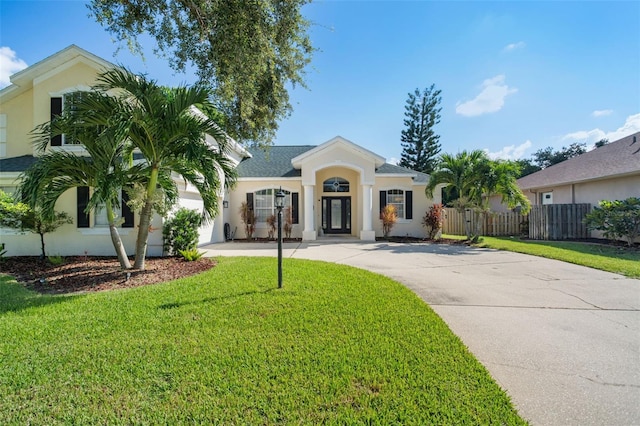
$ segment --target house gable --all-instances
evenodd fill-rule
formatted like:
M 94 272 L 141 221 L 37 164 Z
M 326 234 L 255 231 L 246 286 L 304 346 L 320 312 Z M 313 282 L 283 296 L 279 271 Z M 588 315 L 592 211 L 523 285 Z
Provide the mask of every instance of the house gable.
M 310 185 L 315 183 L 316 176 L 315 175 L 317 171 L 330 167 L 343 167 L 354 170 L 360 173 L 362 183 L 372 185 L 375 183 L 375 169 L 385 164 L 384 158 L 344 138 L 338 136 L 292 159 L 291 162 L 294 168 L 302 170 L 302 181 L 303 185 Z
M 83 64 L 99 72 L 116 67 L 116 65 L 97 56 L 75 45 L 71 45 L 66 48 L 22 70 L 14 74 L 10 77 L 11 85 L 1 90 L 0 91 L 0 103 L 4 103 L 29 90 L 35 85 L 39 84 L 55 75 L 66 71 L 70 68 L 78 64 Z

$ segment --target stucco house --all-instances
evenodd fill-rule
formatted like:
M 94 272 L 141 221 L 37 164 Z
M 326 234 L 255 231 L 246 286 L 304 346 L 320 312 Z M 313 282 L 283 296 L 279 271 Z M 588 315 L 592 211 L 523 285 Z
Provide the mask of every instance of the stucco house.
M 292 236 L 306 240 L 314 240 L 320 237 L 334 235 L 349 235 L 364 240 L 373 240 L 383 234 L 379 213 L 386 204 L 393 204 L 396 208 L 398 220 L 392 231 L 392 235 L 423 237 L 425 233 L 421 219 L 432 204 L 441 202 L 438 194 L 433 200 L 424 196 L 428 175 L 387 163 L 384 158 L 340 136 L 335 137 L 319 146 L 272 146 L 265 151 L 258 149 L 250 150 L 251 156 L 244 159 L 238 166 L 238 184 L 228 196 L 229 214 L 225 216 L 232 229 L 243 238 L 243 226 L 236 211 L 243 201 L 252 206 L 258 218 L 257 236 L 267 236 L 266 216 L 276 212 L 273 203 L 273 193 L 280 188 L 287 194 L 285 205 L 291 208 L 294 227 Z
M 529 199 L 532 205 L 588 203 L 596 207 L 601 200 L 620 200 L 632 197 L 640 197 L 640 132 L 638 132 L 575 157 L 519 179 L 517 183 Z
M 9 77 L 11 84 L 0 91 L 0 189 L 12 193 L 19 183 L 19 175 L 38 159 L 29 133 L 38 125 L 48 121 L 65 108 L 65 97 L 74 92 L 89 90 L 94 83 L 98 74 L 117 66 L 75 45 L 72 45 Z M 65 211 L 71 215 L 73 222 L 46 236 L 46 247 L 48 254 L 63 255 L 114 255 L 106 220 L 106 214 L 102 211 L 84 212 L 91 188 L 78 188 L 78 191 L 68 191 L 57 201 L 56 210 Z M 33 255 L 39 253 L 39 240 L 37 235 L 21 233 L 10 229 L 0 229 L 0 244 L 4 245 L 7 255 Z M 128 254 L 133 255 L 137 230 L 138 218 L 122 200 L 120 215 L 125 219 L 119 231 Z M 176 176 L 179 191 L 179 205 L 195 209 L 202 209 L 202 201 L 195 189 Z M 156 215 L 152 221 L 147 253 L 151 256 L 162 255 L 162 218 Z M 222 216 L 200 229 L 200 244 L 224 240 Z M 48 149 L 69 151 L 81 155 L 87 155 L 82 145 L 75 144 L 63 136 L 52 139 Z M 249 153 L 231 140 L 230 158 L 236 165 Z M 207 135 L 207 142 L 216 147 L 215 139 Z M 219 210 L 223 210 L 221 193 Z
M 378 211 L 386 204 L 395 204 L 400 218 L 391 233 L 395 235 L 425 236 L 421 218 L 432 204 L 440 202 L 439 195 L 430 200 L 423 195 L 428 179 L 427 175 L 386 163 L 384 158 L 342 137 L 336 137 L 318 146 L 272 146 L 266 150 L 245 148 L 231 140 L 232 148 L 227 154 L 237 167 L 239 178 L 236 187 L 220 195 L 219 215 L 210 223 L 201 228 L 199 243 L 203 245 L 225 240 L 225 223 L 237 238 L 245 238 L 239 211 L 242 202 L 248 202 L 258 218 L 255 237 L 267 236 L 266 217 L 275 212 L 274 195 L 279 188 L 286 192 L 286 205 L 291 208 L 293 223 L 292 237 L 313 240 L 328 235 L 348 235 L 364 240 L 373 240 L 383 233 Z M 65 96 L 74 92 L 89 90 L 99 73 L 117 66 L 76 46 L 72 45 L 11 76 L 11 84 L 0 91 L 0 189 L 12 193 L 19 183 L 18 177 L 38 159 L 31 142 L 30 132 L 38 125 L 48 121 L 64 108 Z M 84 209 L 90 188 L 81 188 L 76 191 L 68 191 L 58 201 L 55 209 L 69 212 L 74 224 L 65 225 L 46 237 L 47 253 L 59 255 L 114 255 L 104 213 L 97 211 L 86 214 Z M 33 255 L 38 253 L 39 241 L 36 235 L 20 233 L 14 230 L 0 229 L 0 243 L 4 244 L 8 255 Z M 133 254 L 138 219 L 123 200 L 120 214 L 125 220 L 119 232 L 129 255 Z M 180 189 L 179 205 L 198 210 L 203 206 L 198 192 L 177 176 L 176 181 Z M 162 255 L 162 217 L 153 218 L 147 253 L 152 256 Z M 50 149 L 65 150 L 81 155 L 85 154 L 82 145 L 74 144 L 62 137 L 52 139 Z M 207 142 L 216 147 L 215 139 L 207 135 Z

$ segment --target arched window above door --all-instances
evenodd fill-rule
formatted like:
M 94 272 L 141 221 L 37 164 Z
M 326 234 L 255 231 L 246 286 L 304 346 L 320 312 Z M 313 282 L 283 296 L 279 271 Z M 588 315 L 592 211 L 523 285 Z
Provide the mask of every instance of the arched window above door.
M 323 182 L 323 192 L 350 192 L 350 187 L 349 182 L 345 179 L 338 177 L 333 177 L 328 179 Z

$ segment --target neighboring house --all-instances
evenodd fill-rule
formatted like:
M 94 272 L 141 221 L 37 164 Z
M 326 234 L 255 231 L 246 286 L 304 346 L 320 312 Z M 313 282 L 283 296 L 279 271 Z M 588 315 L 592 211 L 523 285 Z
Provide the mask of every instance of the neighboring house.
M 291 209 L 294 226 L 292 236 L 306 240 L 314 240 L 321 236 L 338 235 L 349 235 L 364 240 L 372 240 L 383 235 L 379 212 L 387 204 L 395 205 L 399 218 L 390 235 L 424 237 L 425 231 L 422 225 L 422 218 L 430 206 L 441 201 L 439 195 L 433 200 L 424 196 L 428 175 L 387 163 L 384 158 L 344 138 L 338 136 L 318 146 L 271 146 L 265 151 L 258 149 L 250 150 L 252 156 L 243 160 L 238 167 L 238 184 L 228 196 L 228 203 L 231 213 L 224 215 L 238 239 L 245 237 L 238 210 L 243 201 L 252 207 L 258 218 L 256 236 L 264 238 L 267 234 L 266 218 L 276 212 L 273 202 L 273 195 L 280 187 L 287 195 L 285 202 Z
M 211 223 L 201 227 L 199 244 L 225 241 L 224 225 L 228 223 L 236 238 L 245 238 L 239 211 L 242 202 L 248 202 L 258 217 L 256 237 L 267 236 L 266 218 L 275 212 L 274 193 L 281 188 L 287 193 L 286 204 L 291 210 L 294 223 L 292 237 L 313 240 L 323 235 L 349 235 L 365 240 L 373 240 L 383 233 L 378 211 L 386 204 L 395 204 L 399 217 L 391 235 L 423 237 L 422 217 L 432 204 L 441 202 L 439 195 L 433 200 L 424 197 L 428 175 L 386 163 L 385 159 L 341 137 L 337 137 L 319 146 L 273 146 L 264 151 L 255 148 L 249 152 L 234 142 L 229 156 L 238 166 L 239 179 L 235 188 L 220 197 L 219 215 Z M 0 188 L 11 193 L 19 183 L 18 176 L 37 160 L 30 135 L 33 129 L 64 109 L 65 95 L 90 89 L 99 73 L 117 66 L 73 45 L 13 75 L 9 86 L 0 91 Z M 59 255 L 114 255 L 104 213 L 97 211 L 85 215 L 84 210 L 90 187 L 66 192 L 58 201 L 55 209 L 66 211 L 73 217 L 73 222 L 46 236 L 47 253 Z M 0 243 L 4 243 L 8 255 L 36 255 L 39 251 L 38 236 L 0 228 Z M 129 255 L 133 254 L 137 232 L 138 217 L 130 212 L 123 201 L 121 215 L 126 218 L 119 232 Z M 177 176 L 176 181 L 180 190 L 179 205 L 200 210 L 203 202 L 196 190 Z M 162 255 L 162 217 L 155 216 L 152 223 L 152 232 L 149 237 L 148 255 Z M 83 156 L 83 147 L 61 137 L 52 139 L 50 149 L 68 150 Z M 215 147 L 216 141 L 208 136 L 207 141 Z
M 596 207 L 601 200 L 620 200 L 632 197 L 640 197 L 640 132 L 638 132 L 585 153 L 526 176 L 516 182 L 530 200 L 532 205 L 549 204 L 567 204 L 588 203 Z
M 11 84 L 0 91 L 0 189 L 12 193 L 19 183 L 19 175 L 37 160 L 30 133 L 35 127 L 48 121 L 65 108 L 65 97 L 74 92 L 89 90 L 95 83 L 98 74 L 117 66 L 76 46 L 72 45 L 11 76 Z M 85 215 L 84 211 L 91 189 L 87 187 L 65 192 L 56 203 L 56 210 L 69 212 L 73 219 L 73 224 L 63 226 L 54 233 L 48 234 L 45 238 L 47 253 L 57 255 L 115 255 L 108 229 L 105 212 L 98 210 Z M 39 253 L 39 240 L 37 235 L 0 228 L 0 243 L 4 244 L 8 255 L 34 255 Z M 123 201 L 120 215 L 125 219 L 119 231 L 128 254 L 133 254 L 137 232 L 138 219 Z M 180 191 L 179 205 L 197 209 L 202 209 L 202 202 L 197 191 L 178 176 L 176 180 Z M 152 221 L 147 253 L 151 256 L 162 255 L 162 218 L 156 215 Z M 222 216 L 200 230 L 200 244 L 224 240 Z M 80 155 L 87 154 L 81 146 L 63 136 L 52 139 L 49 149 L 64 150 Z M 229 155 L 236 164 L 249 153 L 233 142 L 233 148 Z M 215 147 L 216 141 L 211 137 L 206 140 Z M 221 198 L 219 209 L 223 211 Z
M 533 206 L 559 204 L 590 204 L 591 208 L 598 206 L 599 202 L 605 200 L 621 200 L 631 197 L 640 197 L 640 132 L 638 132 L 547 168 L 519 179 L 517 183 Z M 492 197 L 491 206 L 493 211 L 505 211 L 507 206 L 501 205 L 499 197 Z M 591 231 L 591 236 L 600 238 L 604 235 L 598 231 Z

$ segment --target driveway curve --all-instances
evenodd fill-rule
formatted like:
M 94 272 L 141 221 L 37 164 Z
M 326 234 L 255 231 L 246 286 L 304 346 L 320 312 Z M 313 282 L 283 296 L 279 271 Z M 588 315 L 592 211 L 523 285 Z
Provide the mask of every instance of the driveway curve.
M 640 425 L 640 280 L 553 260 L 515 253 L 455 245 L 419 243 L 413 244 L 349 241 L 319 241 L 283 244 L 283 257 L 319 260 L 349 265 L 385 275 L 406 285 L 433 308 L 507 392 L 521 415 L 535 425 Z M 207 256 L 277 256 L 276 244 L 225 243 L 206 246 Z

